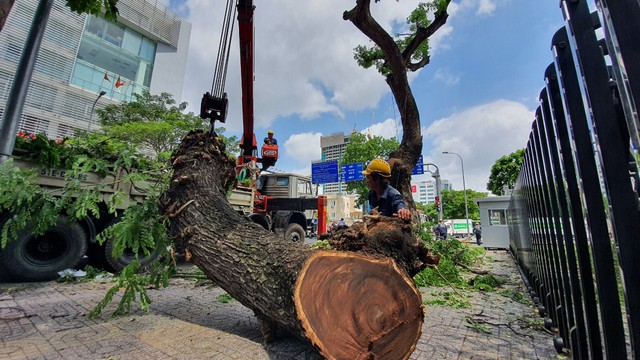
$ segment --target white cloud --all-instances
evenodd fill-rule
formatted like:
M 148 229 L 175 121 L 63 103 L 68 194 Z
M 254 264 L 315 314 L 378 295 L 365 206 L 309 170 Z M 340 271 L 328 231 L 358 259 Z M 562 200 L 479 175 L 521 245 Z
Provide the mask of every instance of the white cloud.
M 281 156 L 284 155 L 294 160 L 300 164 L 310 164 L 312 161 L 321 159 L 321 152 L 320 141 L 321 133 L 302 133 L 298 134 L 293 134 L 285 141 L 283 147 L 284 153 L 283 155 L 281 149 Z
M 426 153 L 425 162 L 436 164 L 439 168 L 442 178 L 452 181 L 455 190 L 463 190 L 461 166 L 460 160 L 457 156 L 441 154 L 445 151 L 454 152 L 461 156 L 464 162 L 464 168 L 466 188 L 485 192 L 491 167 L 497 159 L 518 149 L 525 147 L 534 117 L 534 112 L 526 108 L 523 104 L 513 101 L 501 99 L 493 102 L 481 105 L 458 112 L 448 117 L 435 121 L 423 131 L 424 141 Z
M 375 107 L 381 98 L 389 89 L 375 69 L 361 69 L 353 58 L 353 48 L 360 44 L 370 44 L 370 40 L 349 22 L 341 19 L 343 12 L 352 8 L 355 3 L 333 0 L 306 2 L 301 6 L 300 0 L 282 0 L 275 2 L 261 2 L 256 5 L 254 16 L 255 38 L 255 129 L 267 128 L 276 118 L 296 117 L 305 120 L 313 119 L 324 113 L 339 111 L 357 111 Z M 186 0 L 192 31 L 182 100 L 189 103 L 189 110 L 198 113 L 198 107 L 203 93 L 210 90 L 217 54 L 224 3 L 205 0 Z M 230 132 L 239 132 L 242 126 L 239 56 L 236 24 L 231 45 L 226 90 L 230 100 L 227 127 Z M 378 22 L 387 30 L 404 27 L 406 17 L 417 4 L 407 1 L 388 1 L 372 4 L 372 11 Z M 438 50 L 443 38 L 448 36 L 453 30 L 446 24 L 431 40 L 431 54 Z
M 400 121 L 389 118 L 384 121 L 380 123 L 375 123 L 361 131 L 361 133 L 366 134 L 370 134 L 373 136 L 380 136 L 387 139 L 394 137 L 398 138 L 398 141 L 400 141 L 401 135 L 402 130 Z
M 438 68 L 440 69 L 437 69 L 434 75 L 434 79 L 437 81 L 441 82 L 448 86 L 452 86 L 458 84 L 460 80 L 460 76 L 450 73 L 448 69 Z
M 480 0 L 477 12 L 478 15 L 492 15 L 494 10 L 496 9 L 496 5 L 495 1 L 491 0 Z
M 486 16 L 492 16 L 499 3 L 503 3 L 510 0 L 464 0 L 459 2 L 456 6 L 450 9 L 450 13 L 453 14 L 464 11 L 471 11 L 475 13 L 475 15 Z
M 448 49 L 451 47 L 447 42 L 452 35 L 454 28 L 448 23 L 446 23 L 434 34 L 429 38 L 429 55 L 432 57 L 436 55 L 439 51 Z M 455 16 L 452 13 L 450 16 L 451 17 Z

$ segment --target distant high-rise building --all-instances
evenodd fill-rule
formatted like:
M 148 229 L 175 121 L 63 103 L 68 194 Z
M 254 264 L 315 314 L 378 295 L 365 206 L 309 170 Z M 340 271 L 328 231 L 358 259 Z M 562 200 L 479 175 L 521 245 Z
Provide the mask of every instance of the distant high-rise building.
M 411 184 L 412 188 L 415 187 L 415 192 L 412 193 L 413 201 L 424 205 L 436 202 L 435 201 L 436 191 L 436 182 L 434 178 L 430 180 L 416 181 L 412 181 Z M 447 179 L 441 180 L 442 190 L 453 190 L 451 183 Z
M 20 130 L 32 133 L 44 132 L 51 138 L 57 139 L 73 134 L 74 129 L 88 129 L 94 103 L 96 108 L 133 99 L 133 94 L 148 90 L 153 94 L 164 92 L 170 93 L 177 101 L 181 100 L 191 28 L 191 24 L 181 19 L 173 12 L 156 1 L 136 0 L 119 0 L 117 5 L 119 12 L 118 23 L 108 22 L 103 18 L 85 14 L 80 15 L 70 10 L 63 0 L 55 0 L 49 18 L 39 52 L 19 126 Z M 39 0 L 22 0 L 15 3 L 0 35 L 0 118 L 4 111 L 13 80 Z M 104 90 L 104 96 L 98 96 Z
M 336 133 L 326 136 L 321 136 L 321 145 L 322 157 L 321 161 L 341 161 L 350 137 L 342 133 Z M 324 185 L 324 194 L 334 194 L 342 192 L 346 193 L 347 183 L 342 183 L 342 187 L 340 190 L 340 183 L 329 183 Z

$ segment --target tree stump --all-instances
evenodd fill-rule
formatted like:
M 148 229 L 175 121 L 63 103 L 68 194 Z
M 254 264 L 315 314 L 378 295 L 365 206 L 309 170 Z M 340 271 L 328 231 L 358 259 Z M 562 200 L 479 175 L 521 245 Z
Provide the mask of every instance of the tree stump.
M 375 222 L 354 232 L 353 236 L 331 241 L 336 247 L 348 251 L 314 250 L 303 244 L 289 242 L 270 233 L 233 210 L 226 199 L 226 193 L 236 183 L 235 162 L 225 153 L 224 143 L 200 130 L 188 134 L 172 157 L 174 171 L 170 187 L 160 199 L 160 209 L 170 220 L 170 232 L 177 250 L 189 251 L 193 263 L 224 290 L 245 306 L 253 310 L 260 321 L 266 340 L 275 328 L 282 328 L 299 337 L 310 341 L 328 359 L 406 359 L 412 353 L 419 338 L 424 315 L 420 294 L 410 277 L 430 263 L 426 249 L 411 233 L 409 226 L 396 219 Z

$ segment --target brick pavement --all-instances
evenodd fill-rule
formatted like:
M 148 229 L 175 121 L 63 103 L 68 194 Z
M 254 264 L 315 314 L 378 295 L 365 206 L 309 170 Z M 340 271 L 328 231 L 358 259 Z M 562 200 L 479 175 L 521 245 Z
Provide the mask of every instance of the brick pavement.
M 152 302 L 148 314 L 136 309 L 129 315 L 113 318 L 107 315 L 115 308 L 112 304 L 100 319 L 88 320 L 86 315 L 104 295 L 111 284 L 96 282 L 69 284 L 45 283 L 23 284 L 0 284 L 0 359 L 279 359 L 322 359 L 309 344 L 296 339 L 281 337 L 269 344 L 262 344 L 260 327 L 252 311 L 235 301 L 221 303 L 216 298 L 225 292 L 217 287 L 196 286 L 190 281 L 175 279 L 169 288 L 149 291 Z M 549 359 L 556 357 L 549 334 L 523 326 L 536 318 L 530 304 L 521 304 L 494 293 L 465 292 L 470 295 L 471 307 L 459 309 L 442 306 L 426 306 L 427 313 L 421 337 L 410 359 Z M 490 263 L 492 273 L 509 278 L 510 286 L 523 288 L 510 256 L 502 251 L 489 253 L 495 260 Z M 452 291 L 445 288 L 422 288 L 423 298 L 429 298 L 434 291 Z M 484 332 L 469 326 L 468 318 L 483 323 Z

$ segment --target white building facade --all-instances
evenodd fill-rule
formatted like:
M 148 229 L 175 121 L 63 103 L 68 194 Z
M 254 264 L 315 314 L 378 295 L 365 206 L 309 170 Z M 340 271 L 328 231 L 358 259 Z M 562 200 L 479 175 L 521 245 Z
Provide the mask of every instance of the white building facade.
M 435 201 L 436 193 L 436 182 L 434 178 L 430 180 L 416 181 L 411 181 L 412 195 L 414 202 L 424 205 L 436 202 Z M 442 188 L 441 190 L 453 190 L 451 183 L 447 179 L 441 180 Z
M 148 90 L 153 94 L 170 93 L 177 102 L 181 100 L 191 28 L 191 25 L 161 3 L 142 0 L 119 0 L 117 5 L 119 12 L 118 23 L 109 22 L 102 18 L 84 14 L 80 15 L 68 9 L 63 0 L 55 0 L 47 25 L 21 118 L 19 130 L 34 133 L 45 132 L 51 139 L 59 139 L 73 134 L 75 129 L 87 129 L 91 120 L 94 101 L 97 109 L 109 104 L 132 100 L 134 94 Z M 26 38 L 39 0 L 17 0 L 0 35 L 0 115 L 3 113 Z M 104 96 L 98 97 L 103 90 Z

